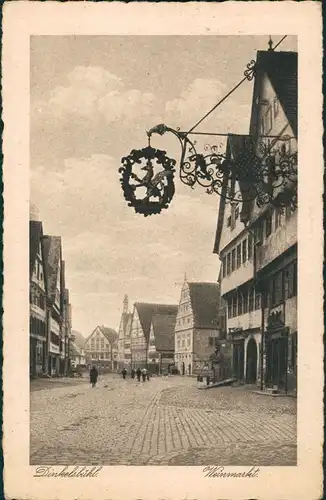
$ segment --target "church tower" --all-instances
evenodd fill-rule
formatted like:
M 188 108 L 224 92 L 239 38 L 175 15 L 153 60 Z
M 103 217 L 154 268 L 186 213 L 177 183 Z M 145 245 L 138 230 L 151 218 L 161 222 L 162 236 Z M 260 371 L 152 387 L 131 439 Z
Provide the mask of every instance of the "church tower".
M 123 313 L 128 313 L 128 298 L 127 294 L 126 294 L 123 301 Z

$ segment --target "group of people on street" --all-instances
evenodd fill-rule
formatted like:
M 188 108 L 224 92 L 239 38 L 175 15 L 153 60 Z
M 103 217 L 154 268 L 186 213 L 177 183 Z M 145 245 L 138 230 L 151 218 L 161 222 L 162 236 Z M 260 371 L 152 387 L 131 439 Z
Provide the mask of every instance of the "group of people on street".
M 143 382 L 148 381 L 150 380 L 149 371 L 145 368 L 142 369 L 138 368 L 135 371 L 134 367 L 131 371 L 131 378 L 133 379 L 137 378 L 138 382 L 143 381 Z M 93 366 L 90 371 L 90 382 L 93 388 L 95 387 L 98 379 L 98 371 L 95 366 Z M 125 378 L 126 380 L 127 372 L 126 368 L 123 368 L 121 373 L 124 380 Z
M 148 382 L 150 378 L 148 370 L 145 368 L 141 369 L 138 367 L 136 371 L 134 368 L 131 371 L 131 378 L 133 379 L 137 378 L 138 382 L 140 382 L 142 378 L 143 383 L 144 382 L 147 380 Z M 126 378 L 127 370 L 124 368 L 122 372 L 123 376 L 123 378 Z

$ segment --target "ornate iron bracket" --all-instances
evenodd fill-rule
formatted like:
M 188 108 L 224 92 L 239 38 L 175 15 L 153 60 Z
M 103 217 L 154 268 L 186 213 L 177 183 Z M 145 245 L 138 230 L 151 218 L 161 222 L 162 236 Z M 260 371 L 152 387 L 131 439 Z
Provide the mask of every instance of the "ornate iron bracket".
M 246 80 L 252 81 L 256 73 L 256 63 L 252 60 L 247 66 L 243 79 L 188 132 L 183 132 L 163 124 L 156 125 L 147 132 L 148 146 L 142 149 L 131 151 L 130 155 L 122 158 L 122 167 L 118 170 L 122 174 L 120 179 L 125 198 L 136 211 L 146 216 L 159 213 L 170 204 L 174 193 L 174 175 L 176 161 L 167 157 L 165 152 L 151 147 L 151 138 L 153 134 L 163 135 L 170 132 L 178 138 L 181 148 L 179 176 L 181 181 L 193 189 L 197 184 L 206 189 L 207 194 L 216 193 L 229 202 L 234 203 L 255 201 L 258 207 L 270 204 L 283 208 L 290 205 L 293 210 L 297 206 L 297 158 L 296 147 L 292 148 L 291 142 L 293 138 L 282 133 L 276 137 L 261 137 L 257 143 L 251 136 L 241 136 L 233 134 L 216 134 L 228 137 L 229 142 L 242 141 L 235 154 L 229 151 L 222 152 L 217 145 L 206 145 L 203 152 L 196 151 L 196 142 L 190 139 L 189 135 L 194 134 L 193 130 L 237 88 Z

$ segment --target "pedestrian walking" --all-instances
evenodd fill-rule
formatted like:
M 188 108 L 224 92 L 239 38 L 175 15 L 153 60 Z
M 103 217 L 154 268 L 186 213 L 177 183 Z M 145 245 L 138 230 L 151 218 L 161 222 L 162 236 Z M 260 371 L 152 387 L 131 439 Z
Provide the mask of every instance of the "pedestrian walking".
M 127 373 L 127 372 L 126 368 L 123 368 L 122 373 L 123 378 L 125 381 Z
M 92 386 L 93 389 L 96 385 L 98 377 L 98 372 L 95 366 L 94 365 L 90 371 L 90 382 Z
M 134 379 L 136 374 L 136 372 L 134 368 L 131 370 L 131 378 Z
M 143 368 L 141 372 L 142 374 L 142 378 L 143 382 L 145 382 L 147 377 L 148 371 L 146 368 Z
M 139 383 L 141 378 L 141 373 L 142 373 L 139 367 L 138 366 L 136 373 L 138 381 Z

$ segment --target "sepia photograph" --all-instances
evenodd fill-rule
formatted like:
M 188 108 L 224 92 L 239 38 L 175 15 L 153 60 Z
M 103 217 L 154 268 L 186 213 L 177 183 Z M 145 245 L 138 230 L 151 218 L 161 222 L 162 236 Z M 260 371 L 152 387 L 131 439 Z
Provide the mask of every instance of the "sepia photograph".
M 30 47 L 30 159 L 31 165 L 30 260 L 30 464 L 133 465 L 296 465 L 297 335 L 297 191 L 298 58 L 296 36 L 32 36 Z
M 322 498 L 323 343 L 322 236 L 323 221 L 322 82 L 321 12 L 315 2 L 128 2 L 17 2 L 5 3 L 2 52 L 4 245 L 3 344 L 5 497 L 32 500 L 207 500 L 256 498 L 294 500 Z

